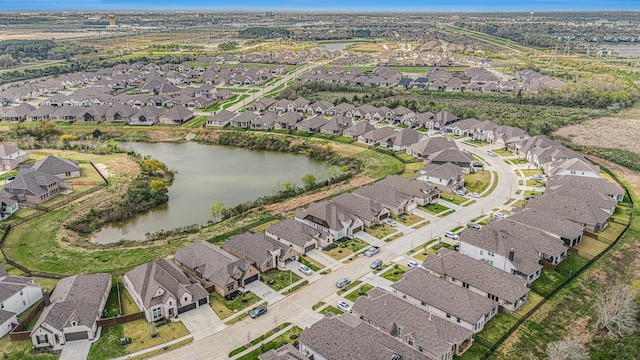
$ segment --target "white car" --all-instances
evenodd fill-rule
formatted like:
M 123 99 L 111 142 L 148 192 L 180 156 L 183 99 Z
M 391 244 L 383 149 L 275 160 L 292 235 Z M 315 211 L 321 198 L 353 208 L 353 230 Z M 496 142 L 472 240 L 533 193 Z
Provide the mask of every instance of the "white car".
M 388 226 L 395 227 L 397 226 L 397 222 L 391 219 L 388 218 L 384 220 L 384 223 L 388 225 Z
M 301 264 L 298 269 L 298 270 L 307 275 L 312 275 L 313 273 L 313 272 L 310 268 L 303 264 Z
M 473 198 L 480 198 L 480 194 L 479 194 L 475 192 L 472 192 L 467 195 Z
M 499 212 L 495 213 L 494 213 L 493 217 L 495 218 L 502 219 L 506 218 L 507 216 L 506 214 Z
M 410 268 L 416 267 L 420 267 L 420 264 L 416 261 L 415 261 L 412 260 L 408 262 L 407 266 Z
M 351 313 L 352 312 L 352 308 L 350 304 L 349 304 L 345 301 L 339 301 L 337 304 L 337 308 L 345 312 Z
M 450 231 L 448 231 L 444 233 L 444 236 L 450 238 L 454 240 L 458 240 L 460 236 Z

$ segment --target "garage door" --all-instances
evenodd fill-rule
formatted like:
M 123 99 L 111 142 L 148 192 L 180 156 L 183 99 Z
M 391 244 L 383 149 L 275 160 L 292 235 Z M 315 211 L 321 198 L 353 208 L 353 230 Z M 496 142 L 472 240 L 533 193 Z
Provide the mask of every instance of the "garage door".
M 67 333 L 63 334 L 65 335 L 65 340 L 67 341 L 71 341 L 87 339 L 89 338 L 88 334 L 85 330 L 84 332 L 79 332 Z
M 259 275 L 257 274 L 255 275 L 250 277 L 246 279 L 245 280 L 244 282 L 245 286 L 250 283 L 254 281 L 258 280 Z
M 200 299 L 198 303 L 199 305 L 203 305 L 208 303 L 208 297 L 206 297 L 201 299 Z
M 312 244 L 308 246 L 304 248 L 304 249 L 303 253 L 305 254 L 310 251 L 316 248 L 316 244 Z
M 196 303 L 191 303 L 191 304 L 178 308 L 178 314 L 180 314 L 185 312 L 196 308 Z

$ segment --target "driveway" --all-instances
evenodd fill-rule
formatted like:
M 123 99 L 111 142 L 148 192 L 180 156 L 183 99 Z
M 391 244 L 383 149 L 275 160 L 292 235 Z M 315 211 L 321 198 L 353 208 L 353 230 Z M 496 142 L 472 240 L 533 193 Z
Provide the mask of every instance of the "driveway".
M 223 324 L 223 321 L 219 319 L 209 304 L 200 306 L 196 309 L 180 314 L 179 318 L 192 335 L 194 334 L 213 329 Z
M 63 349 L 59 359 L 62 360 L 86 360 L 91 346 L 90 340 L 80 340 L 78 341 L 74 341 L 66 342 Z

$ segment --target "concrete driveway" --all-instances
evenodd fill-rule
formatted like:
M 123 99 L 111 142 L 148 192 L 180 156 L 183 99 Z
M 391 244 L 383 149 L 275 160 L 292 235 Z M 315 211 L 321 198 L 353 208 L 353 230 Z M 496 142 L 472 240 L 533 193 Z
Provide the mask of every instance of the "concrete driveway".
M 179 318 L 192 335 L 194 334 L 206 331 L 217 327 L 223 325 L 223 321 L 218 318 L 218 317 L 212 309 L 209 304 L 200 306 L 196 309 L 180 314 Z
M 81 340 L 75 341 L 66 342 L 63 349 L 59 359 L 62 360 L 83 360 L 87 359 L 91 344 L 88 340 Z

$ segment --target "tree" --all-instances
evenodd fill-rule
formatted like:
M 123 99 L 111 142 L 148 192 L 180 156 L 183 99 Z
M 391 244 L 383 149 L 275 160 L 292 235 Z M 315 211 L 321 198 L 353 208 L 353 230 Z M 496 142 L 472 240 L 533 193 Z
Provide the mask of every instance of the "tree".
M 306 174 L 302 179 L 304 186 L 304 188 L 308 190 L 312 188 L 316 183 L 316 177 L 312 174 Z
M 603 294 L 595 308 L 598 319 L 597 325 L 600 329 L 607 330 L 610 335 L 615 338 L 624 337 L 633 333 L 637 327 L 637 311 L 636 292 L 631 289 L 629 285 L 618 284 L 607 292 Z
M 226 206 L 220 201 L 219 201 L 210 206 L 210 214 L 214 219 L 216 222 L 221 220 L 225 210 L 226 210 Z
M 549 343 L 547 345 L 546 352 L 549 360 L 587 360 L 590 358 L 588 353 L 584 346 L 575 339 L 568 339 Z

